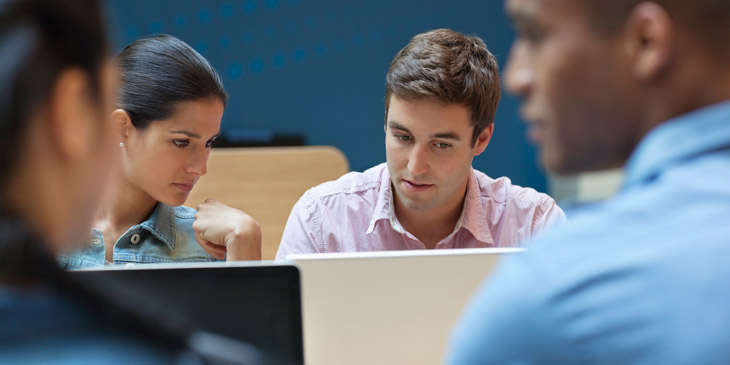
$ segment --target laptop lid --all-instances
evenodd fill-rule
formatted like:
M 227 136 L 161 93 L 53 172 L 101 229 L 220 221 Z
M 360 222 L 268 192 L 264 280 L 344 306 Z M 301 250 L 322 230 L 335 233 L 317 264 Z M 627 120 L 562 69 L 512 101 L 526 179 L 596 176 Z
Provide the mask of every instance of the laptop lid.
M 72 271 L 68 273 L 94 285 L 107 287 L 117 295 L 125 296 L 125 303 L 142 303 L 155 306 L 155 312 L 165 316 L 174 321 L 183 320 L 196 328 L 245 342 L 256 347 L 272 360 L 290 363 L 303 363 L 302 318 L 299 269 L 294 265 L 267 263 L 244 263 L 209 263 L 144 265 L 128 268 L 114 266 L 91 270 Z
M 486 248 L 482 249 L 470 249 L 309 254 L 293 254 L 286 257 L 298 264 L 302 274 L 305 354 L 307 364 L 443 364 L 450 332 L 471 295 L 490 273 L 501 256 L 521 252 L 520 248 Z

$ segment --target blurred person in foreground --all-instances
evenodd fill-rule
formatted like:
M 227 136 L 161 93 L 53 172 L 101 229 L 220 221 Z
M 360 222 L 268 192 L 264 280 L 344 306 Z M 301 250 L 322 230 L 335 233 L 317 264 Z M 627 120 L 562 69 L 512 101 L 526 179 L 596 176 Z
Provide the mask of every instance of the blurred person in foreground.
M 593 0 L 508 0 L 505 7 L 518 32 L 506 69 L 506 87 L 524 99 L 522 114 L 530 125 L 530 137 L 540 146 L 542 162 L 555 173 L 577 173 L 625 166 L 625 181 L 619 193 L 607 201 L 573 212 L 571 223 L 529 243 L 527 253 L 506 258 L 473 298 L 452 336 L 449 361 L 456 364 L 601 363 L 702 364 L 730 362 L 730 292 L 726 290 L 730 277 L 730 57 L 730 3 L 725 0 Z
M 109 120 L 116 94 L 116 68 L 110 60 L 100 5 L 94 0 L 25 0 L 0 2 L 0 169 L 3 175 L 0 199 L 0 363 L 183 363 L 256 361 L 254 349 L 180 326 L 169 327 L 165 322 L 143 317 L 88 286 L 72 280 L 57 266 L 54 255 L 72 249 L 87 236 L 110 176 L 118 166 L 114 163 L 115 139 Z M 217 347 L 200 343 L 225 345 L 227 352 L 205 353 Z

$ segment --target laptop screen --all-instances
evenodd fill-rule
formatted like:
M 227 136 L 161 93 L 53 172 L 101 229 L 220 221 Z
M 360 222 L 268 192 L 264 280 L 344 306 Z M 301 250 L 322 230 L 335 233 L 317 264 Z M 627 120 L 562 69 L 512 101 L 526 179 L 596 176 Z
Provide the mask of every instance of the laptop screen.
M 302 319 L 299 270 L 293 265 L 248 265 L 236 266 L 212 264 L 199 265 L 175 266 L 169 265 L 140 267 L 131 269 L 107 269 L 69 272 L 73 275 L 79 275 L 78 279 L 108 288 L 117 295 L 124 297 L 126 303 L 144 303 L 145 307 L 155 306 L 155 312 L 173 321 L 183 320 L 194 327 L 242 341 L 256 347 L 273 360 L 296 363 L 303 363 Z

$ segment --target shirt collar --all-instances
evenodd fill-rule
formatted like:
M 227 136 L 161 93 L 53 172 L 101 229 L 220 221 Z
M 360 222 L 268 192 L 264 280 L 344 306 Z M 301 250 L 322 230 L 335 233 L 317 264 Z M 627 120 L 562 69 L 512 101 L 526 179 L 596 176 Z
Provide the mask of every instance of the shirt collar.
M 494 244 L 493 238 L 487 224 L 487 212 L 482 202 L 478 180 L 472 167 L 470 171 L 465 198 L 464 206 L 460 217 L 455 227 L 454 232 L 456 232 L 463 228 L 467 229 L 477 240 L 485 244 Z M 367 230 L 365 234 L 369 234 L 374 231 L 376 223 L 381 220 L 387 220 L 395 231 L 404 234 L 405 230 L 399 223 L 395 214 L 393 200 L 393 194 L 390 176 L 386 166 L 381 174 L 381 182 L 377 201 L 375 207 L 374 213 Z
M 462 227 L 470 231 L 473 236 L 479 241 L 487 245 L 493 245 L 494 241 L 487 223 L 489 219 L 485 204 L 481 196 L 481 188 L 473 168 L 470 172 L 462 215 L 456 226 L 457 230 Z
M 628 161 L 626 167 L 626 178 L 623 186 L 631 186 L 654 178 L 662 172 L 674 165 L 697 156 L 714 150 L 730 148 L 730 102 L 723 102 L 691 112 L 668 121 L 653 129 L 641 142 Z
M 392 193 L 390 176 L 386 164 L 383 164 L 380 180 L 380 186 L 378 190 L 378 194 L 373 216 L 370 221 L 366 234 L 370 234 L 374 231 L 376 223 L 381 220 L 386 220 L 391 221 L 391 202 L 393 197 Z
M 176 245 L 176 219 L 174 209 L 175 208 L 162 203 L 158 203 L 150 217 L 139 225 L 142 228 L 148 231 L 171 249 L 174 250 Z

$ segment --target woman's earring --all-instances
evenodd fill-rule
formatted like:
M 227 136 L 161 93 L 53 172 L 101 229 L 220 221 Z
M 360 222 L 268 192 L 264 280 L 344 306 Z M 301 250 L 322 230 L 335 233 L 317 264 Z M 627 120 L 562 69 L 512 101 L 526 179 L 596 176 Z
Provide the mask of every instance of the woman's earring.
M 124 148 L 124 143 L 122 142 L 119 143 L 120 148 Z

